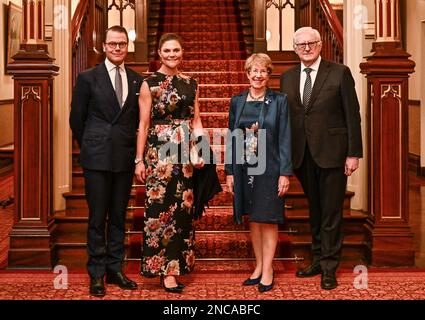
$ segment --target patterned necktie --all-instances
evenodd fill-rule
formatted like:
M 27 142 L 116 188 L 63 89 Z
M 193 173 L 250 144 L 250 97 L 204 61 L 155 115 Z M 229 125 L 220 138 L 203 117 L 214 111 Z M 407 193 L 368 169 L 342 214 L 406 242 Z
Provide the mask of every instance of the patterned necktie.
M 305 112 L 307 113 L 309 107 L 312 91 L 312 85 L 311 72 L 314 70 L 310 68 L 305 68 L 304 71 L 306 72 L 307 76 L 304 88 L 303 95 L 303 103 Z
M 123 93 L 122 84 L 122 80 L 120 72 L 120 67 L 118 66 L 116 67 L 115 80 L 115 90 L 116 94 L 119 104 L 120 108 L 122 107 L 122 103 L 123 97 L 122 99 Z

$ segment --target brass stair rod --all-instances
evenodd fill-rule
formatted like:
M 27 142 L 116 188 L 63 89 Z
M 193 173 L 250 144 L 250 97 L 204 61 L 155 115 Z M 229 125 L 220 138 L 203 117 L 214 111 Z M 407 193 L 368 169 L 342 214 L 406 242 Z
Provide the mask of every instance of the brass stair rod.
M 201 230 L 197 230 L 197 234 L 198 233 L 205 231 L 205 233 L 227 233 L 236 232 L 231 230 L 227 231 L 215 231 Z M 280 233 L 296 234 L 299 232 L 296 230 L 290 229 L 288 230 L 282 230 L 278 232 Z M 127 233 L 125 234 L 141 234 L 144 232 L 142 231 L 133 231 L 129 230 L 125 232 Z M 245 233 L 251 232 L 248 230 L 243 230 L 244 234 Z
M 128 210 L 143 209 L 145 207 L 143 206 L 134 206 L 130 205 L 132 206 L 127 207 L 127 211 Z
M 195 260 L 202 261 L 253 261 L 256 259 L 252 258 L 198 258 Z M 304 257 L 299 257 L 295 255 L 294 257 L 290 258 L 274 258 L 275 261 L 290 261 L 297 262 L 304 261 Z M 139 261 L 142 259 L 140 258 L 127 258 L 127 257 L 123 259 L 126 262 L 135 261 Z

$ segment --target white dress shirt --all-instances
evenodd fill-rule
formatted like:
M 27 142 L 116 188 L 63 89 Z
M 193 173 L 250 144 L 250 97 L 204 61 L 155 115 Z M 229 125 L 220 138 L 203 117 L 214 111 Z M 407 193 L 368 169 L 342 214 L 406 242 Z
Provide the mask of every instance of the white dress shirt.
M 123 97 L 122 98 L 122 104 L 121 108 L 123 106 L 127 98 L 128 94 L 128 84 L 126 70 L 125 71 L 124 61 L 119 67 L 120 73 L 122 80 Z M 105 65 L 109 74 L 112 85 L 115 91 L 115 82 L 116 66 L 112 63 L 106 58 L 105 61 Z
M 310 73 L 312 82 L 312 88 L 314 88 L 314 85 L 317 75 L 321 61 L 321 56 L 319 56 L 315 63 L 309 67 L 312 69 L 312 72 Z M 302 63 L 301 62 L 301 67 L 300 86 L 300 96 L 302 100 L 307 75 L 308 74 L 304 71 L 307 67 Z

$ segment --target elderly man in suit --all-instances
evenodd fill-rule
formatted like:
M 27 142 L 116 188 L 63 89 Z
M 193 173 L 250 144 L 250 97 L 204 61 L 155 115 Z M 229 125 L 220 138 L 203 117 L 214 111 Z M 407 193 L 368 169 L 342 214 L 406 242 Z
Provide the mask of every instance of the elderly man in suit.
M 281 78 L 281 91 L 287 94 L 290 110 L 292 134 L 292 150 L 294 171 L 301 183 L 309 202 L 310 220 L 312 236 L 312 251 L 313 255 L 311 265 L 296 272 L 297 277 L 309 277 L 321 274 L 321 288 L 329 290 L 337 287 L 336 272 L 339 263 L 341 250 L 343 243 L 342 223 L 343 219 L 343 205 L 348 177 L 358 168 L 359 160 L 362 156 L 362 142 L 358 99 L 356 95 L 354 80 L 348 67 L 321 59 L 322 40 L 319 31 L 309 27 L 304 27 L 296 31 L 294 38 L 294 49 L 301 60 L 300 64 L 284 73 Z
M 138 93 L 143 79 L 140 75 L 125 66 L 124 62 L 128 51 L 128 34 L 124 27 L 114 26 L 106 30 L 103 48 L 106 55 L 105 61 L 97 66 L 79 74 L 73 94 L 70 118 L 70 125 L 74 136 L 80 147 L 80 162 L 84 173 L 86 198 L 89 210 L 89 219 L 87 237 L 88 262 L 87 267 L 90 278 L 90 294 L 94 296 L 105 296 L 104 277 L 106 273 L 106 283 L 115 284 L 124 289 L 136 290 L 137 284 L 126 277 L 122 270 L 122 264 L 125 254 L 124 246 L 125 232 L 125 217 L 131 190 L 134 172 L 136 148 L 136 136 L 138 120 Z

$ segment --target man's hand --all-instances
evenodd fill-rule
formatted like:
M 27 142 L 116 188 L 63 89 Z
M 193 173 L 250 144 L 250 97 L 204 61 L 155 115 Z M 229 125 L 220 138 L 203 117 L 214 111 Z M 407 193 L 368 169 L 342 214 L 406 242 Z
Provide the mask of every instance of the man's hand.
M 234 179 L 233 175 L 230 175 L 226 176 L 226 184 L 228 188 L 228 192 L 230 192 L 233 196 L 234 194 Z
M 347 176 L 351 176 L 353 172 L 357 170 L 359 166 L 359 158 L 351 157 L 347 157 L 345 165 L 345 175 Z

